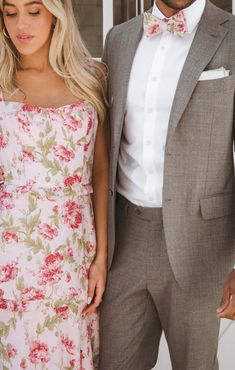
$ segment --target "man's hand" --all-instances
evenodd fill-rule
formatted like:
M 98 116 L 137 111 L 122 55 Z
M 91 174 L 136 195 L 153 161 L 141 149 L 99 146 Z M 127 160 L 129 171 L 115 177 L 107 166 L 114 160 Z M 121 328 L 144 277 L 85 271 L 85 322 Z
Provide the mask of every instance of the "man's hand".
M 95 312 L 98 306 L 100 305 L 105 288 L 106 282 L 106 276 L 107 272 L 106 263 L 100 262 L 94 260 L 92 264 L 91 265 L 89 272 L 88 293 L 88 302 L 87 306 L 83 311 L 83 316 L 85 316 Z
M 235 320 L 235 270 L 233 270 L 229 275 L 224 285 L 223 292 L 223 296 L 221 301 L 220 306 L 217 310 L 217 316 L 220 318 L 224 318 L 232 320 Z

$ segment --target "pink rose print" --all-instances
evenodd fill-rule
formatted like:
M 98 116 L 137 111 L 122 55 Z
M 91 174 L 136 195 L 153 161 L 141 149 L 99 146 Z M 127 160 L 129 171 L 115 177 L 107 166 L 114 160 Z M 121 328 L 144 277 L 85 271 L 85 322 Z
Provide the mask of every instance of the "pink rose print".
M 39 233 L 44 239 L 51 240 L 58 235 L 58 231 L 57 229 L 52 227 L 48 224 L 45 223 L 43 224 L 38 225 L 37 229 Z
M 151 35 L 157 33 L 157 32 L 160 27 L 160 25 L 159 24 L 156 24 L 152 25 L 152 26 L 149 30 L 148 34 Z
M 89 273 L 89 269 L 84 266 L 82 266 L 81 269 L 82 275 L 85 279 L 88 278 Z
M 12 200 L 13 196 L 13 194 L 12 193 L 4 192 L 5 191 L 1 192 L 0 199 L 0 209 L 7 208 L 5 209 L 10 209 L 14 208 L 14 204 Z
M 81 129 L 82 125 L 82 121 L 78 119 L 73 117 L 74 116 L 70 116 L 69 119 L 64 120 L 64 125 L 70 130 L 75 132 L 76 131 L 79 129 Z
M 90 143 L 86 144 L 84 146 L 84 152 L 87 152 L 89 148 Z
M 87 243 L 86 246 L 86 250 L 88 254 L 92 254 L 94 252 L 95 246 L 93 244 L 89 243 Z
M 15 357 L 18 351 L 17 351 L 16 347 L 12 346 L 14 345 L 9 344 L 8 346 L 7 344 L 7 354 L 10 359 Z
M 59 211 L 59 206 L 57 205 L 53 207 L 53 211 L 54 213 L 58 213 Z
M 71 359 L 69 363 L 72 368 L 74 367 L 76 362 L 75 363 L 75 359 L 72 359 L 72 361 Z
M 68 294 L 70 297 L 74 297 L 79 295 L 79 293 L 76 289 L 75 287 L 70 287 L 68 290 Z
M 28 149 L 24 148 L 22 152 L 22 155 L 24 160 L 29 162 L 34 161 L 35 161 L 35 158 L 34 154 L 30 151 Z
M 32 301 L 36 300 L 40 300 L 45 298 L 45 295 L 43 291 L 39 289 L 37 289 L 31 286 L 31 287 L 26 288 L 22 293 L 21 291 L 21 298 L 24 300 Z
M 35 185 L 36 181 L 37 180 L 33 179 L 29 181 L 24 185 L 20 186 L 19 185 L 16 189 L 16 192 L 20 194 L 24 194 L 29 192 L 29 191 L 33 189 L 31 188 Z
M 14 280 L 17 276 L 19 270 L 17 262 L 13 262 L 2 266 L 0 266 L 0 283 L 9 282 L 7 281 Z
M 62 215 L 63 220 L 65 224 L 67 224 L 73 229 L 78 228 L 82 221 L 82 215 L 80 211 L 81 207 L 75 202 L 70 200 L 66 202 L 64 206 L 65 210 Z
M 61 337 L 61 342 L 63 346 L 64 346 L 66 350 L 70 355 L 74 355 L 74 353 L 75 345 L 73 341 L 67 337 L 66 338 L 63 334 Z
M 12 312 L 19 312 L 19 311 L 23 312 L 27 310 L 27 306 L 25 301 L 21 301 L 21 300 L 16 301 L 0 298 L 0 309 L 5 309 Z
M 66 276 L 66 281 L 68 284 L 71 280 L 71 276 L 70 273 L 67 273 Z
M 18 236 L 16 232 L 9 230 L 5 230 L 2 235 L 2 240 L 7 243 L 9 244 L 14 241 L 17 242 L 19 241 Z
M 66 250 L 67 256 L 72 257 L 73 257 L 73 251 L 71 247 L 68 247 Z
M 31 104 L 25 104 L 27 103 L 23 104 L 23 108 L 22 106 L 24 112 L 36 112 L 40 113 L 41 109 L 39 106 Z
M 3 149 L 6 147 L 9 141 L 9 134 L 7 131 L 7 136 L 3 136 L 3 134 L 4 133 L 0 132 L 0 148 Z
M 182 33 L 180 32 L 185 32 L 185 25 L 181 23 L 177 24 L 177 26 L 175 28 L 176 32 Z
M 58 158 L 62 161 L 66 162 L 70 162 L 75 156 L 74 152 L 73 151 L 69 151 L 66 147 L 62 145 L 58 145 L 53 147 L 53 150 L 57 158 Z
M 64 185 L 67 187 L 73 186 L 73 185 L 81 182 L 81 176 L 80 176 L 76 174 L 75 175 L 66 177 L 64 180 Z
M 26 360 L 24 359 L 22 359 L 20 363 L 20 368 L 25 369 L 27 368 Z
M 59 263 L 63 261 L 64 258 L 62 254 L 58 252 L 55 253 L 51 254 L 50 254 L 46 257 L 44 261 L 45 261 L 45 265 L 48 267 L 56 267 Z
M 8 309 L 8 301 L 6 299 L 0 298 L 0 309 Z
M 60 306 L 62 307 L 58 307 L 54 308 L 55 311 L 58 316 L 63 320 L 67 320 L 68 318 L 69 311 L 69 307 L 67 306 Z
M 49 357 L 49 349 L 46 343 L 44 343 L 37 341 L 33 341 L 30 347 L 30 350 L 29 357 L 32 364 L 37 364 L 41 362 L 42 363 L 46 363 L 50 360 Z
M 18 121 L 21 127 L 24 132 L 29 133 L 30 131 L 30 121 L 29 117 L 25 115 L 21 117 L 20 118 L 20 114 L 17 118 Z
M 0 123 L 0 149 L 3 159 L 2 167 L 6 176 L 5 183 L 1 185 L 0 200 L 2 253 L 0 260 L 0 320 L 7 329 L 6 336 L 4 340 L 6 357 L 2 364 L 15 370 L 44 369 L 52 369 L 56 367 L 80 370 L 95 368 L 99 346 L 98 329 L 98 315 L 85 326 L 81 316 L 81 310 L 86 303 L 87 293 L 88 274 L 95 250 L 95 240 L 94 215 L 90 204 L 87 200 L 92 192 L 92 167 L 96 133 L 98 125 L 97 112 L 90 102 L 82 101 L 59 108 L 45 108 L 23 103 L 4 103 Z M 74 336 L 74 330 L 78 333 L 77 340 Z M 22 332 L 22 325 L 25 326 L 26 332 Z M 78 246 L 78 237 L 82 241 Z M 24 347 L 26 352 L 22 353 Z
M 168 28 L 167 26 L 168 31 L 176 35 L 177 36 L 182 36 L 188 31 L 187 26 L 186 19 L 185 21 L 184 15 L 182 12 L 178 12 L 176 15 L 169 19 L 168 24 Z
M 63 272 L 60 266 L 64 259 L 63 255 L 58 252 L 49 255 L 44 259 L 44 263 L 40 269 L 39 276 L 39 285 L 54 284 L 61 280 L 61 279 Z
M 9 307 L 8 309 L 13 312 L 18 312 L 20 311 L 25 312 L 27 309 L 26 301 L 20 300 L 18 301 L 9 301 Z

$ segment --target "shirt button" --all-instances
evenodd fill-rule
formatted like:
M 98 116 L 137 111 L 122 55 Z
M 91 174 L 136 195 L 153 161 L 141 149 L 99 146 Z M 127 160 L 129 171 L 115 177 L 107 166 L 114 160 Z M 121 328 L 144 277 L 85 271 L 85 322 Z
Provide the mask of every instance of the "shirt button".
M 164 50 L 167 48 L 165 46 L 161 46 L 161 50 L 165 51 Z
M 158 77 L 154 76 L 152 77 L 152 81 L 157 81 Z
M 151 113 L 152 113 L 153 109 L 154 108 L 148 108 L 148 112 Z
M 151 140 L 146 140 L 146 144 L 149 145 L 152 143 Z
M 153 174 L 153 170 L 152 169 L 148 171 L 149 174 Z

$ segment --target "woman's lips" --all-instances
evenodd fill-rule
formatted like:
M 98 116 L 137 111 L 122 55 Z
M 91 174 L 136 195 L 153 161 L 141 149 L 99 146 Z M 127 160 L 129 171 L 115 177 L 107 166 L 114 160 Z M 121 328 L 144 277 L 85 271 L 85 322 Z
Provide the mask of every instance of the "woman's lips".
M 17 39 L 20 41 L 25 42 L 32 40 L 34 36 L 30 35 L 23 34 L 21 35 L 17 35 Z

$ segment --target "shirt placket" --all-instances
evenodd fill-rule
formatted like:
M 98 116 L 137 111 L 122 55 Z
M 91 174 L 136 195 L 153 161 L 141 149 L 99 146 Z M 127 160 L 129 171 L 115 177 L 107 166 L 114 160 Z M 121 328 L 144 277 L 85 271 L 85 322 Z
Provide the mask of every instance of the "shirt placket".
M 154 163 L 154 159 L 156 155 L 156 149 L 159 150 L 159 146 L 161 141 L 160 137 L 158 143 L 158 138 L 155 132 L 158 121 L 157 101 L 161 88 L 161 75 L 170 45 L 172 35 L 168 34 L 164 34 L 156 37 L 161 37 L 152 65 L 147 84 L 144 112 L 144 127 L 143 150 L 143 166 L 145 170 L 146 181 L 144 191 L 146 198 L 146 200 L 151 202 L 156 201 L 156 197 L 157 177 Z

